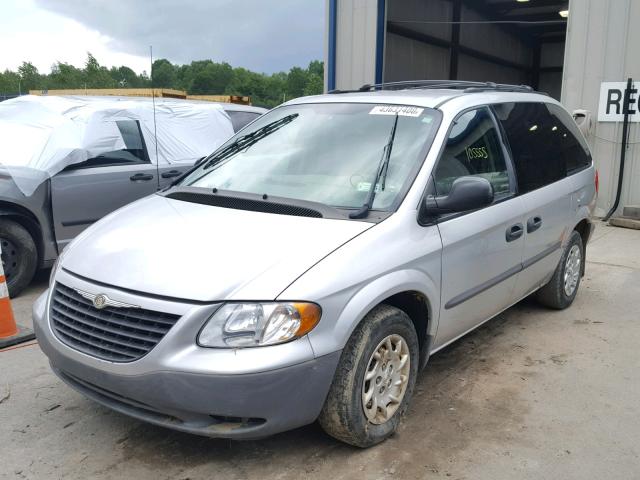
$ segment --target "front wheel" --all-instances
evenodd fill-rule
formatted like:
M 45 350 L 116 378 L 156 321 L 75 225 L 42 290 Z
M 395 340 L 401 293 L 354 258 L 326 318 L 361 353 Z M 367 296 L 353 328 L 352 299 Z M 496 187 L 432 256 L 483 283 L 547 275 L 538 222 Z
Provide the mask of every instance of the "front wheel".
M 380 443 L 395 432 L 412 396 L 418 370 L 419 356 L 419 346 L 416 331 L 409 317 L 402 310 L 386 305 L 380 305 L 371 311 L 353 333 L 344 350 L 326 401 L 319 418 L 319 423 L 328 434 L 349 444 L 364 448 Z
M 537 298 L 540 303 L 548 307 L 556 309 L 565 309 L 571 305 L 577 294 L 581 279 L 584 259 L 584 248 L 581 235 L 577 231 L 573 231 L 561 259 L 551 280 L 537 292 Z
M 0 222 L 0 243 L 2 264 L 6 279 L 7 286 L 11 297 L 16 297 L 30 283 L 34 276 L 37 268 L 38 257 L 37 250 L 35 243 L 29 232 L 21 225 L 11 220 L 3 219 Z

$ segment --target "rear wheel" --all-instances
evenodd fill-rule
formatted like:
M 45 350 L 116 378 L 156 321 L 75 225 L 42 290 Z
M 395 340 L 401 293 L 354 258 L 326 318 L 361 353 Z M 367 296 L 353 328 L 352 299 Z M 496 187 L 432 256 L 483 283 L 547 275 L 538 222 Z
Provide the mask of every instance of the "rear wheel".
M 539 302 L 548 307 L 556 309 L 565 309 L 571 305 L 577 294 L 581 279 L 584 259 L 584 248 L 581 235 L 577 231 L 573 231 L 568 244 L 558 265 L 551 280 L 537 292 L 536 296 Z
M 36 245 L 29 232 L 21 225 L 11 220 L 3 219 L 0 222 L 0 246 L 2 251 L 1 255 L 2 263 L 10 296 L 15 298 L 30 283 L 34 276 L 37 268 L 37 262 L 38 258 Z
M 354 332 L 345 347 L 328 396 L 319 418 L 319 423 L 328 434 L 342 441 L 358 447 L 368 447 L 383 441 L 395 432 L 412 396 L 417 374 L 419 358 L 419 344 L 414 326 L 410 319 L 402 310 L 386 305 L 380 305 L 370 312 Z

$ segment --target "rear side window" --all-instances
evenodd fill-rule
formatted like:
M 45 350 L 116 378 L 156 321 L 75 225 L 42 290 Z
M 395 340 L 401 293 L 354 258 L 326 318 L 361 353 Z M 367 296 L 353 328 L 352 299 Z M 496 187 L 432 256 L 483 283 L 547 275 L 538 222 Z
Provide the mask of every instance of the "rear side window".
M 575 173 L 591 165 L 591 158 L 588 147 L 577 126 L 569 114 L 564 110 L 556 105 L 550 104 L 545 104 L 551 114 L 557 121 L 557 133 L 555 136 L 558 143 L 559 152 L 564 158 L 567 168 L 567 176 Z
M 258 113 L 242 111 L 225 111 L 229 116 L 235 133 L 261 115 Z
M 566 115 L 558 106 L 542 103 L 505 103 L 494 106 L 497 116 L 505 131 L 515 164 L 519 190 L 520 193 L 526 193 L 558 181 L 590 164 L 590 160 L 586 146 L 582 144 L 566 120 Z
M 495 124 L 491 115 L 486 106 L 478 109 L 466 112 L 457 118 L 451 130 L 443 152 L 434 173 L 436 194 L 440 196 L 448 194 L 454 181 L 458 178 L 464 176 L 479 176 L 487 179 L 492 185 L 496 196 L 510 193 L 509 177 L 504 154 Z
M 83 162 L 70 167 L 74 169 L 142 163 L 149 163 L 144 141 L 138 120 L 116 120 L 115 124 L 122 140 L 124 148 L 108 151 L 101 152 L 94 157 L 90 158 Z M 110 141 L 112 139 L 105 139 Z

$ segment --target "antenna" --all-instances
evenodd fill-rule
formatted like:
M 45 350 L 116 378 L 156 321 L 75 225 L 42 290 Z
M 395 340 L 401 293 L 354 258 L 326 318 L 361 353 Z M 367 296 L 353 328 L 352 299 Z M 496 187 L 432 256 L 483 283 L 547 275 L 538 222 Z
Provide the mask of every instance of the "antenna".
M 154 136 L 155 149 L 156 165 L 156 171 L 157 189 L 160 190 L 160 179 L 159 162 L 158 151 L 157 130 L 156 119 L 155 98 L 155 94 L 153 82 L 153 61 L 152 46 L 150 46 L 150 60 L 151 68 L 150 73 L 151 87 L 151 91 L 153 110 Z

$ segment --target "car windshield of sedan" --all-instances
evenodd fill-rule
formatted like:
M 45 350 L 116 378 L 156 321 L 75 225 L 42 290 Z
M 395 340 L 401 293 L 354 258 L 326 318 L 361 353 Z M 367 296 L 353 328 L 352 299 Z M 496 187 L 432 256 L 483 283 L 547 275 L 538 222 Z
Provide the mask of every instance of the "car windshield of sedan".
M 266 114 L 233 137 L 207 158 L 192 172 L 181 181 L 180 185 L 282 197 L 322 203 L 333 207 L 350 209 L 359 208 L 367 201 L 372 185 L 380 171 L 372 208 L 378 210 L 392 210 L 401 200 L 423 162 L 440 120 L 440 113 L 434 109 L 412 106 L 353 103 L 321 103 L 283 106 Z M 381 169 L 387 155 L 388 161 L 387 169 Z

